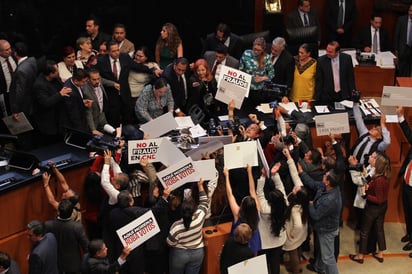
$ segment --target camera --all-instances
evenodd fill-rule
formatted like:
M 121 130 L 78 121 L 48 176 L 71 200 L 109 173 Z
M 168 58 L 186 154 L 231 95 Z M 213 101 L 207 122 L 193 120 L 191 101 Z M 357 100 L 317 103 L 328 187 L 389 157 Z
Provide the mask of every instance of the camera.
M 227 128 L 231 130 L 234 136 L 235 135 L 239 135 L 240 133 L 240 132 L 239 128 L 241 124 L 239 120 L 240 119 L 236 117 L 234 120 L 235 121 L 229 120 L 228 119 L 227 125 L 226 123 Z
M 42 172 L 46 172 L 50 174 L 51 175 L 55 175 L 54 170 L 53 172 L 53 167 L 54 163 L 48 163 L 44 165 L 42 165 L 39 163 L 38 167 Z
M 210 118 L 209 123 L 209 134 L 210 136 L 214 136 L 218 135 L 217 126 L 214 119 L 212 118 Z
M 119 147 L 120 142 L 121 138 L 95 135 L 90 141 L 88 141 L 86 145 L 90 151 L 94 151 L 98 154 L 100 155 L 104 155 L 104 151 L 106 150 L 110 150 L 114 153 Z
M 285 145 L 293 145 L 295 142 L 295 140 L 292 135 L 289 134 L 287 135 L 284 137 L 283 136 L 283 141 Z

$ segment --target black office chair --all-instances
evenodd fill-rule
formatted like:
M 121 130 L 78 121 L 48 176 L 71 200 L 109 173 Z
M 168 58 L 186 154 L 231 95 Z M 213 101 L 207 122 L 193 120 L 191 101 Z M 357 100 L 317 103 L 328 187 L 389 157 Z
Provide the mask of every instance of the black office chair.
M 293 55 L 298 55 L 299 46 L 305 43 L 309 44 L 311 51 L 311 57 L 317 59 L 318 57 L 318 32 L 319 30 L 317 26 L 310 26 L 312 27 L 289 28 L 286 29 L 287 36 L 286 40 L 288 47 L 289 52 Z

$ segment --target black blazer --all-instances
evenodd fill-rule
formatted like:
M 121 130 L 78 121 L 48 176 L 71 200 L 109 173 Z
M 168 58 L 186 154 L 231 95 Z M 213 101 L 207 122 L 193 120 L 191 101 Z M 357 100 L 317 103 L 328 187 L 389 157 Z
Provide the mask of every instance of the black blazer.
M 276 62 L 273 66 L 274 66 L 275 75 L 272 79 L 272 82 L 277 84 L 286 85 L 288 88 L 288 92 L 291 88 L 293 83 L 294 77 L 294 73 L 295 65 L 293 57 L 289 52 L 288 50 L 284 49 L 279 56 Z
M 399 124 L 405 136 L 408 141 L 408 143 L 412 145 L 412 131 L 408 124 L 406 120 L 405 120 Z M 398 175 L 400 178 L 405 172 L 408 164 L 412 159 L 412 148 L 411 148 L 408 153 L 408 155 L 404 160 L 401 167 L 399 172 Z
M 304 27 L 300 14 L 298 10 L 299 9 L 296 9 L 292 11 L 287 15 L 286 28 L 299 28 Z M 318 28 L 318 41 L 321 41 L 321 31 L 319 17 L 315 9 L 311 8 L 310 12 L 308 12 L 308 18 L 309 26 L 317 26 Z
M 364 51 L 365 46 L 366 47 L 371 47 L 372 43 L 372 39 L 371 26 L 370 26 L 363 28 L 358 32 L 354 38 L 352 43 L 353 47 L 362 51 Z M 388 51 L 392 50 L 388 36 L 388 33 L 383 29 L 381 28 L 378 30 L 379 34 L 379 40 L 380 50 L 383 51 Z
M 72 89 L 69 97 L 64 97 L 64 101 L 66 117 L 62 123 L 66 126 L 72 128 L 85 132 L 90 132 L 87 121 L 87 109 L 84 105 L 83 98 L 80 94 L 77 86 L 72 83 L 72 78 L 69 78 L 63 85 Z M 82 93 L 83 95 L 83 90 Z
M 327 0 L 326 24 L 329 32 L 335 33 L 337 28 L 337 21 L 339 9 L 339 0 Z M 351 31 L 353 24 L 355 21 L 356 8 L 355 5 L 355 0 L 345 0 L 344 26 L 343 27 L 345 31 L 345 33 Z
M 34 120 L 36 129 L 43 133 L 43 134 L 52 135 L 58 134 L 60 131 L 60 116 L 64 107 L 64 97 L 60 95 L 60 91 L 62 87 L 60 80 L 56 79 L 52 81 L 47 81 L 44 75 L 40 74 L 34 83 L 33 88 L 33 103 L 34 111 L 33 120 Z
M 164 70 L 161 77 L 165 78 L 170 86 L 175 104 L 175 110 L 179 108 L 182 111 L 186 114 L 187 114 L 187 101 L 185 97 L 185 91 L 181 85 L 178 79 L 178 77 L 174 69 L 174 63 L 170 63 Z M 189 86 L 190 72 L 189 65 L 185 72 L 186 85 L 187 95 L 189 98 Z
M 316 70 L 315 81 L 315 92 L 314 99 L 319 103 L 324 103 L 328 104 L 332 102 L 340 101 L 346 99 L 350 100 L 352 92 L 355 88 L 354 71 L 352 60 L 350 55 L 343 53 L 339 53 L 339 68 L 341 91 L 342 92 L 336 93 L 334 89 L 333 72 L 332 68 L 331 59 L 325 55 L 318 58 Z
M 231 32 L 230 36 L 230 40 L 228 48 L 228 54 L 239 60 L 241 57 L 243 53 L 244 49 L 244 45 L 243 41 L 240 36 L 237 35 Z M 204 43 L 204 48 L 202 54 L 203 55 L 206 51 L 210 50 L 214 51 L 219 43 L 222 43 L 216 37 L 216 33 L 214 32 L 207 35 Z

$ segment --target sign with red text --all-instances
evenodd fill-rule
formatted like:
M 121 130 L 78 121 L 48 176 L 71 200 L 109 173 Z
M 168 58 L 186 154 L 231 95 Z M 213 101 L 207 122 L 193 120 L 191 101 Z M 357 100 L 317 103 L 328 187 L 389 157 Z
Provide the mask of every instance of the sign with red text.
M 161 138 L 142 140 L 138 140 L 128 141 L 128 164 L 140 163 L 140 160 L 147 159 L 149 163 L 154 162 L 160 162 L 165 165 L 169 166 L 187 158 L 186 157 L 183 152 L 179 149 L 171 142 L 165 137 Z
M 169 187 L 171 191 L 183 185 L 188 182 L 192 182 L 197 180 L 200 175 L 196 169 L 194 164 L 191 158 L 187 156 L 187 158 L 161 171 L 156 174 L 162 184 L 165 188 Z
M 149 211 L 133 221 L 119 229 L 116 232 L 121 241 L 124 246 L 129 246 L 132 250 L 142 244 L 149 239 L 161 231 L 151 209 Z
M 218 85 L 218 89 L 216 94 L 215 99 L 228 104 L 233 99 L 235 103 L 235 108 L 240 109 L 242 104 L 245 97 L 248 97 L 252 76 L 242 71 L 226 66 L 222 65 L 219 76 Z

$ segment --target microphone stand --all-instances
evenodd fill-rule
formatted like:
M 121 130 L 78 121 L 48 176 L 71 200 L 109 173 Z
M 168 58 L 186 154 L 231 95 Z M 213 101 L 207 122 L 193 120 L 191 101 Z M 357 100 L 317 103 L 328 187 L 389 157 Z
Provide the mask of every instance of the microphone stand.
M 209 229 L 204 232 L 207 234 L 212 234 L 216 232 L 218 232 L 218 226 L 225 211 L 227 207 L 228 204 L 227 201 L 223 209 L 218 217 L 217 221 L 213 229 Z

